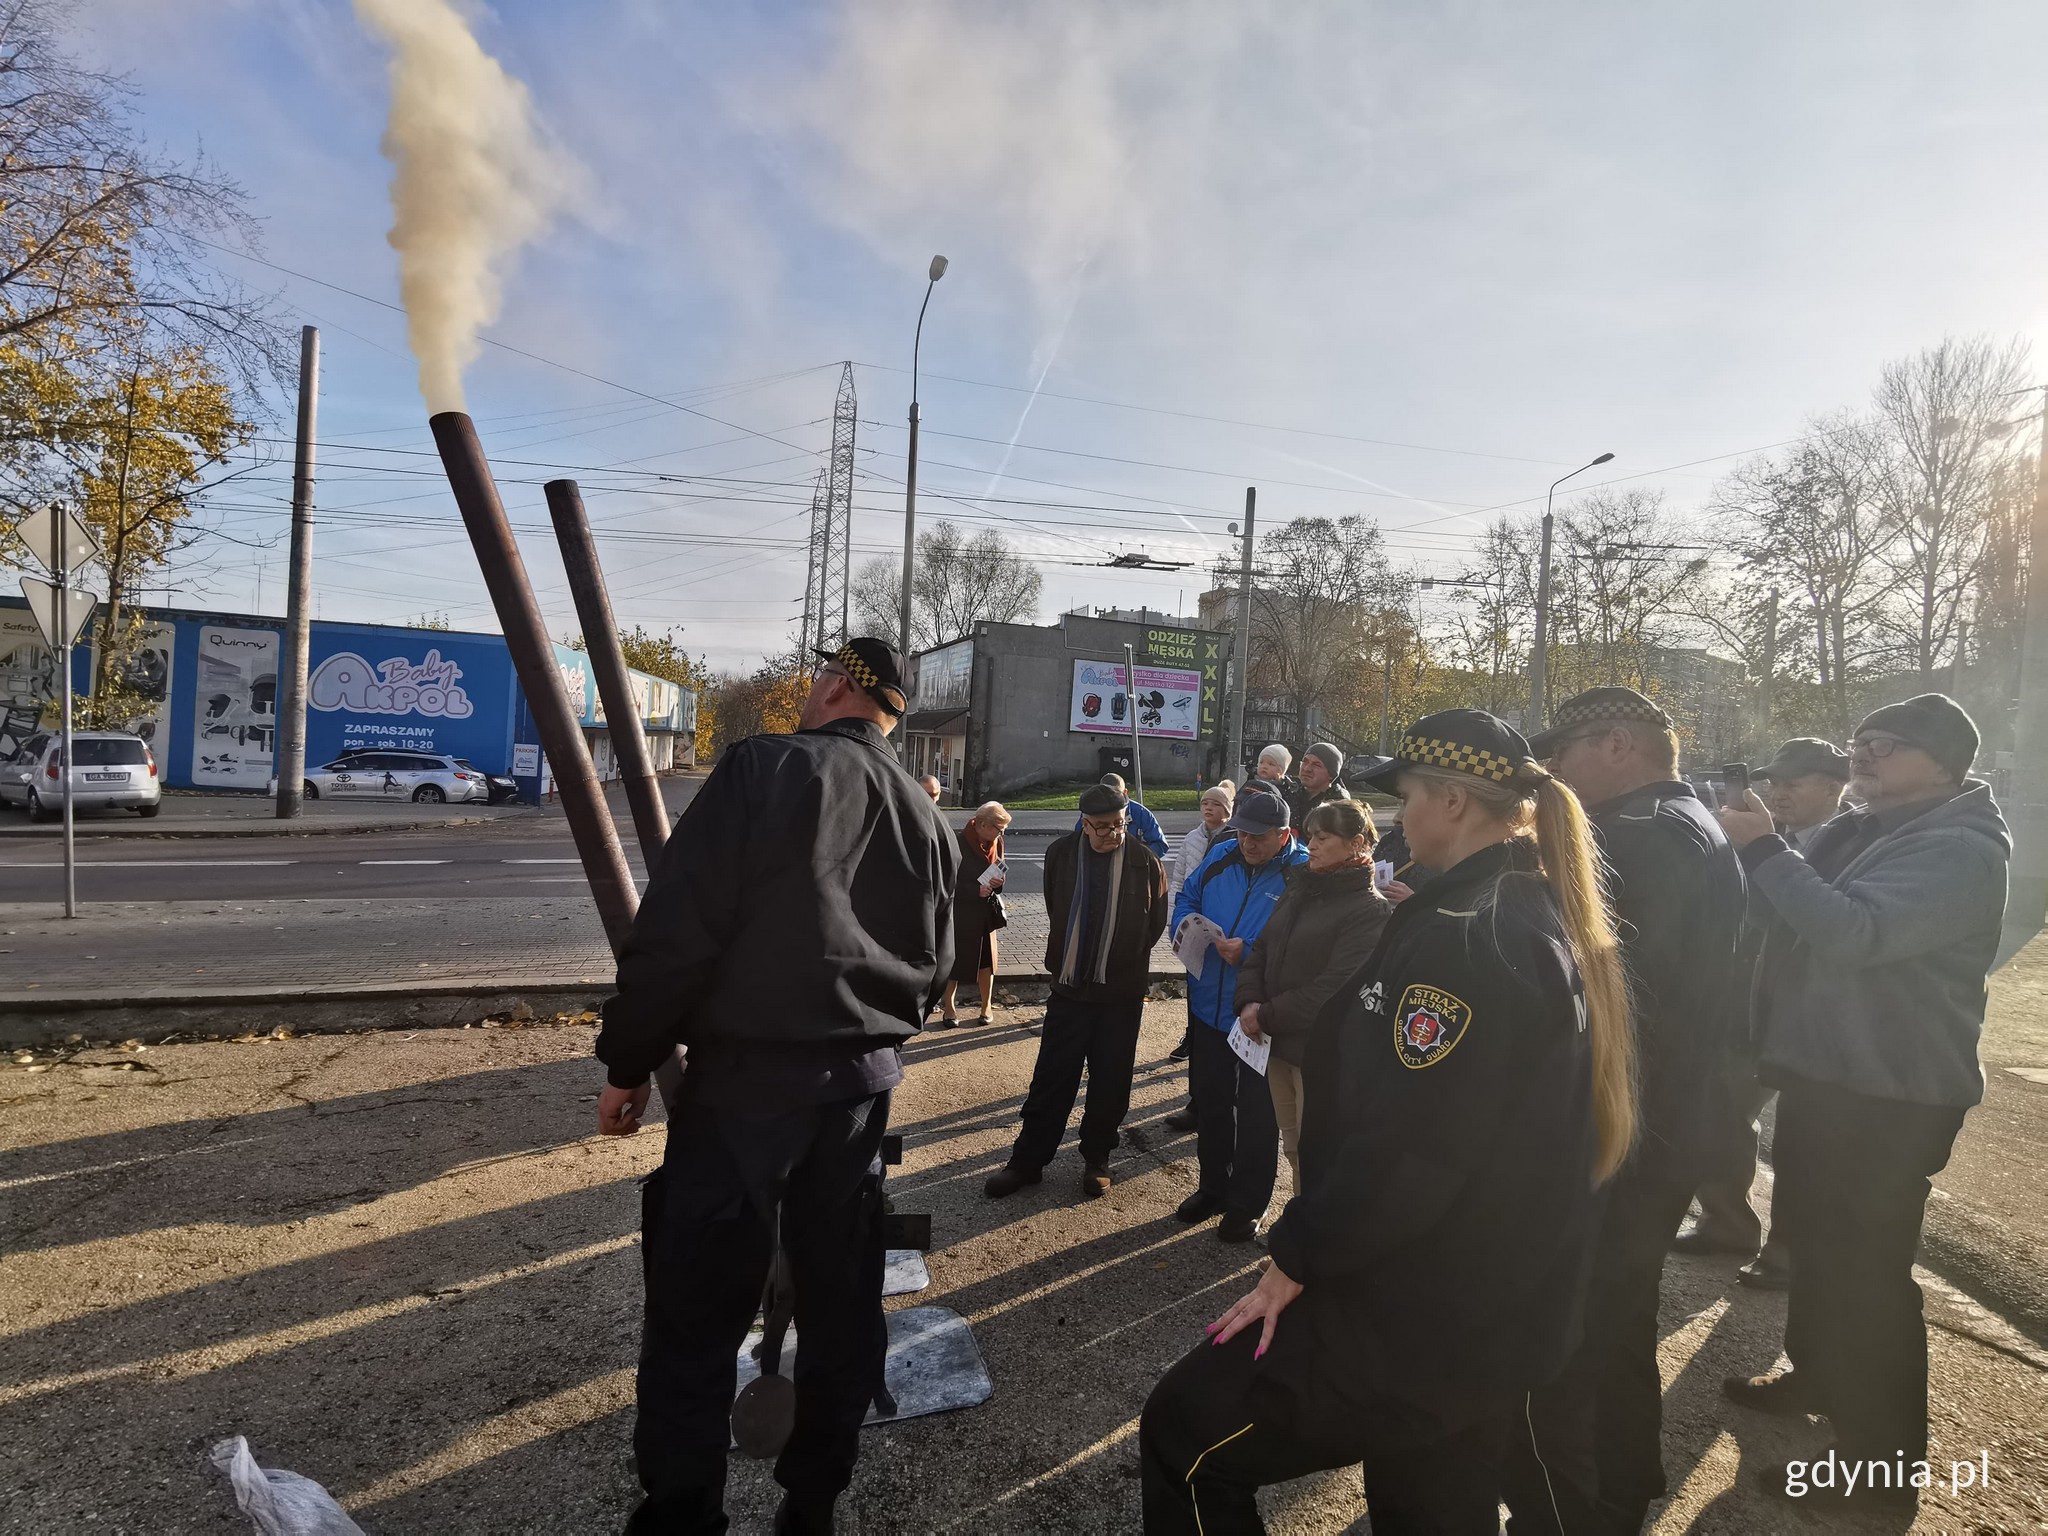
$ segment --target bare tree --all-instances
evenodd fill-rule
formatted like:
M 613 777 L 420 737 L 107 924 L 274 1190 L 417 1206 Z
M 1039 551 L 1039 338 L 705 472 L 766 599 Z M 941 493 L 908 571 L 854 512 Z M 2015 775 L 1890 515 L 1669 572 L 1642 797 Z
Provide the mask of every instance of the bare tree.
M 2019 445 L 1997 433 L 2027 378 L 2029 347 L 2018 339 L 2001 345 L 1986 337 L 1944 342 L 1885 367 L 1873 398 L 1883 446 L 1874 486 L 1892 537 L 1885 558 L 1899 576 L 1897 611 L 1890 619 L 1906 660 L 1918 670 L 1923 687 L 1932 685 L 1937 664 L 1952 646 L 1970 593 L 1982 569 L 1992 503 Z
M 1774 668 L 1815 679 L 1824 696 L 1823 726 L 1831 735 L 1846 732 L 1852 722 L 1855 686 L 1881 664 L 1887 651 L 1880 621 L 1897 583 L 1884 558 L 1889 533 L 1877 492 L 1883 444 L 1870 424 L 1845 414 L 1812 422 L 1800 443 L 1782 457 L 1756 459 L 1739 467 L 1716 487 L 1709 506 L 1723 520 L 1739 566 L 1760 592 L 1778 584 L 1784 597 Z
M 953 523 L 942 521 L 918 534 L 916 561 L 913 568 L 911 642 L 914 650 L 930 649 L 969 634 L 977 622 L 1014 622 L 1034 615 L 1042 586 L 1042 574 L 996 531 L 988 528 L 967 537 Z M 864 632 L 894 638 L 900 624 L 900 565 L 888 556 L 863 562 L 854 574 L 851 597 L 858 624 Z
M 1484 707 L 1498 716 L 1518 712 L 1527 698 L 1524 658 L 1531 643 L 1537 549 L 1535 528 L 1525 520 L 1501 517 L 1486 528 L 1477 545 L 1475 566 L 1454 584 L 1435 589 L 1455 594 L 1459 610 L 1450 655 L 1454 665 L 1487 678 Z
M 1391 569 L 1377 525 L 1365 517 L 1299 518 L 1260 537 L 1250 625 L 1254 662 L 1251 689 L 1288 698 L 1303 729 L 1320 718 L 1358 716 L 1367 692 L 1376 711 L 1379 691 L 1372 687 L 1389 655 L 1403 649 L 1410 625 L 1403 611 L 1406 578 Z
M 1558 520 L 1558 546 L 1553 565 L 1552 626 L 1557 652 L 1549 664 L 1557 697 L 1592 686 L 1623 685 L 1649 690 L 1653 682 L 1652 651 L 1682 639 L 1681 616 L 1708 568 L 1702 552 L 1688 545 L 1682 527 L 1666 512 L 1661 491 L 1630 490 L 1590 492 Z

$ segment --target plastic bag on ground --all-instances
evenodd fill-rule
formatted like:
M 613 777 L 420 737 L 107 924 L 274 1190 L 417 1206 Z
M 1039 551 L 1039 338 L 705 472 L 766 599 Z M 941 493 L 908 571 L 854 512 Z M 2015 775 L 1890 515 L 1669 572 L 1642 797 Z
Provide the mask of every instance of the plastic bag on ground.
M 210 1460 L 231 1479 L 238 1505 L 264 1536 L 366 1536 L 319 1483 L 290 1471 L 262 1468 L 256 1461 L 244 1435 L 216 1443 L 210 1453 Z

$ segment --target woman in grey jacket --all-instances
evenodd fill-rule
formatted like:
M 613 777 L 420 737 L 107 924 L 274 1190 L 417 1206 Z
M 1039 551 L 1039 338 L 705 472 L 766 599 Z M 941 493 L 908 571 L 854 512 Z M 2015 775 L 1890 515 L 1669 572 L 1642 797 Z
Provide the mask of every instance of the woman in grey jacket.
M 1784 1344 L 1792 1370 L 1724 1383 L 1729 1398 L 1767 1412 L 1828 1415 L 1837 1436 L 1836 1459 L 1883 1471 L 1847 1483 L 1856 1502 L 1911 1509 L 1918 1490 L 1895 1480 L 1927 1456 L 1927 1354 L 1921 1295 L 1911 1273 L 1932 1175 L 1944 1167 L 1967 1110 L 1984 1092 L 1977 1048 L 2006 899 L 2010 836 L 1986 785 L 1968 778 L 1979 740 L 1975 726 L 1954 700 L 1932 693 L 1872 713 L 1851 742 L 1851 790 L 1866 809 L 1833 818 L 1801 853 L 1773 833 L 1770 814 L 1753 794 L 1721 816 L 1770 921 L 1753 991 L 1762 1081 L 1781 1090 L 1775 1144 L 1775 1230 L 1783 1233 L 1794 1263 Z M 1790 1498 L 1783 1468 L 1765 1468 L 1765 1491 Z

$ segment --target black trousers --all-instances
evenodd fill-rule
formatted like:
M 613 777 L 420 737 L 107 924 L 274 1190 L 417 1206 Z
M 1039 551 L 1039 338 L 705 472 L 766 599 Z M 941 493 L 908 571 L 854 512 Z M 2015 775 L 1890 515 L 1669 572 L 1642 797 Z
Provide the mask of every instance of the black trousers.
M 639 1477 L 647 1496 L 627 1529 L 634 1533 L 716 1533 L 727 1529 L 722 1507 L 739 1352 L 759 1305 L 773 1255 L 777 1218 L 795 1292 L 795 1426 L 775 1469 L 776 1480 L 800 1500 L 830 1500 L 848 1485 L 857 1456 L 857 1432 L 882 1376 L 887 1336 L 881 1301 L 883 1260 L 878 1153 L 890 1110 L 888 1093 L 761 1116 L 721 1108 L 707 1083 L 670 1119 L 664 1164 L 647 1182 L 642 1200 L 646 1301 L 634 1444 Z
M 1237 1536 L 1264 1531 L 1256 1503 L 1257 1488 L 1324 1470 L 1362 1463 L 1374 1536 L 1493 1536 L 1499 1526 L 1492 1464 L 1505 1420 L 1498 1411 L 1482 1416 L 1476 1426 L 1439 1439 L 1418 1441 L 1411 1428 L 1421 1416 L 1389 1398 L 1384 1411 L 1361 1417 L 1335 1415 L 1309 1426 L 1261 1419 L 1248 1404 L 1259 1328 L 1253 1326 L 1222 1346 L 1200 1343 L 1165 1374 L 1147 1399 L 1139 1426 L 1144 1525 L 1147 1536 Z
M 1021 1113 L 1022 1127 L 1009 1159 L 1010 1166 L 1038 1170 L 1052 1161 L 1076 1099 L 1085 1066 L 1088 1088 L 1080 1131 L 1080 1151 L 1086 1163 L 1106 1164 L 1115 1147 L 1129 1105 L 1144 998 L 1110 1002 L 1083 1001 L 1054 992 L 1048 1003 L 1032 1079 Z
M 1259 1220 L 1271 1203 L 1278 1165 L 1278 1124 L 1266 1077 L 1252 1070 L 1231 1050 L 1225 1033 L 1196 1021 L 1191 1028 L 1189 1063 L 1190 1096 L 1197 1116 L 1197 1151 L 1201 1190 L 1221 1200 L 1229 1212 Z
M 1657 1361 L 1659 1292 L 1665 1256 L 1690 1204 L 1696 1170 L 1653 1157 L 1633 1159 L 1614 1180 L 1607 1193 L 1585 1305 L 1584 1337 L 1561 1376 L 1532 1395 L 1522 1422 L 1514 1427 L 1503 1461 L 1502 1482 L 1514 1536 L 1638 1531 L 1648 1504 L 1667 1492 L 1661 1456 L 1661 1378 Z
M 1927 1448 L 1927 1350 L 1921 1291 L 1911 1275 L 1932 1176 L 1945 1166 L 1966 1111 L 1875 1098 L 1810 1082 L 1782 1090 L 1774 1148 L 1776 1228 L 1791 1251 L 1793 1268 L 1784 1346 L 1795 1370 L 1813 1388 L 1833 1424 L 1840 1456 L 1857 1459 L 1921 1459 Z

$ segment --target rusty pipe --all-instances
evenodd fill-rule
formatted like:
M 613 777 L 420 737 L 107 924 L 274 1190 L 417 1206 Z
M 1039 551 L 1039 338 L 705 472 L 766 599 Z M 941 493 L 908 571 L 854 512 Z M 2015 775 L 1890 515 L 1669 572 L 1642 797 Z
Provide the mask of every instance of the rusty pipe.
M 579 713 L 572 710 L 528 577 L 471 419 L 463 411 L 433 414 L 429 423 L 539 734 L 560 791 L 573 838 L 610 944 L 615 954 L 625 942 L 638 907 L 637 889 L 582 734 Z
M 644 860 L 650 872 L 656 867 L 669 832 L 666 809 L 633 695 L 616 625 L 580 491 L 574 479 L 548 481 L 544 489 L 570 587 Z

